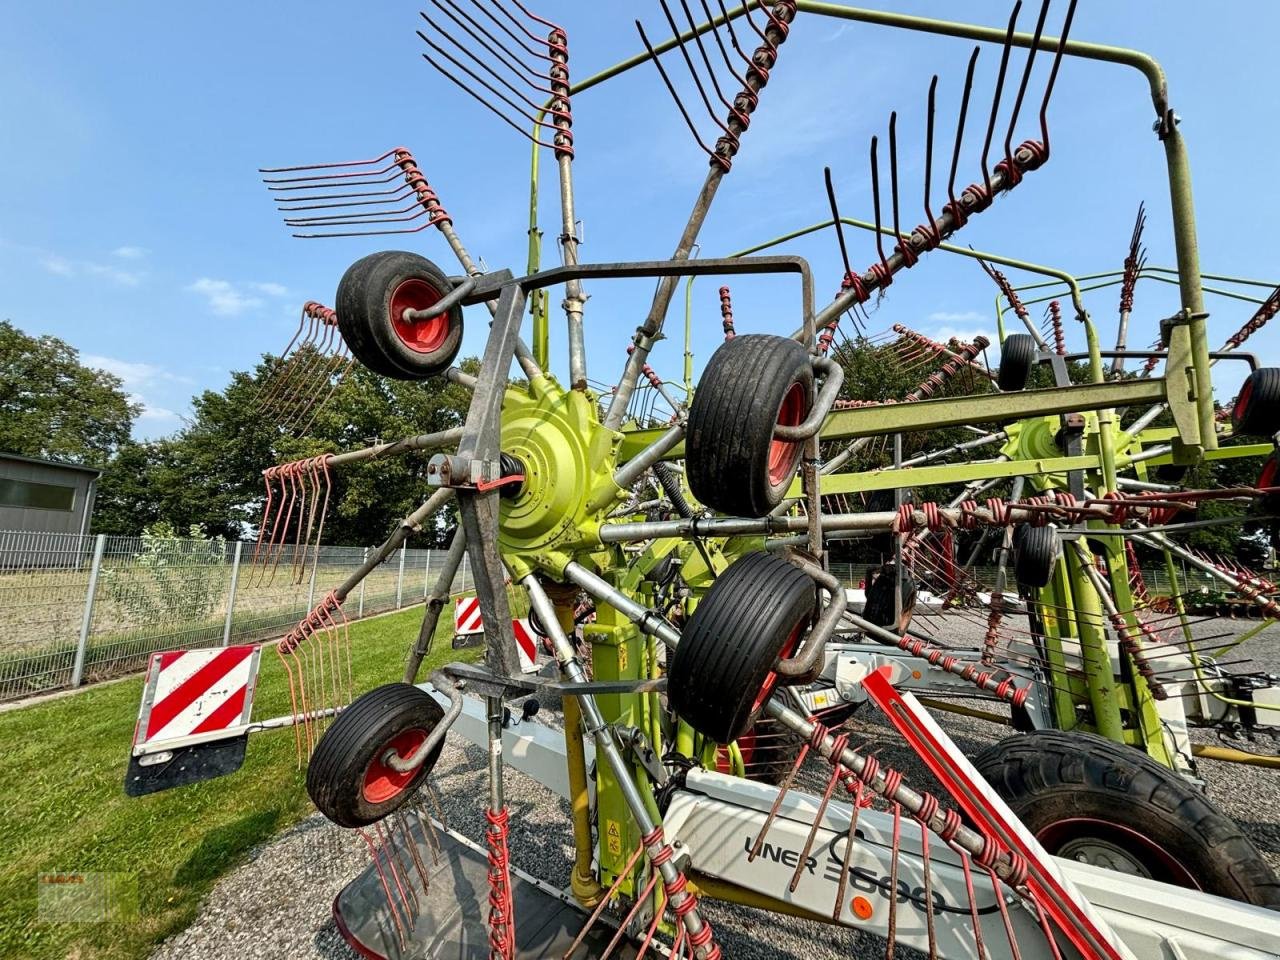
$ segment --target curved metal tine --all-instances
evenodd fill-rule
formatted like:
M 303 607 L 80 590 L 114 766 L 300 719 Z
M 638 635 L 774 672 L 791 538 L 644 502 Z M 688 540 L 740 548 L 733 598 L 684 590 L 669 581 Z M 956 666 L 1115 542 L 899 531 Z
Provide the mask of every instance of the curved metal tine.
M 394 203 L 414 194 L 414 185 L 406 184 L 390 190 L 327 195 L 310 197 L 286 198 L 274 198 L 277 205 L 277 210 L 283 213 L 311 210 L 378 205 Z M 337 200 L 341 202 L 331 203 L 312 203 L 311 201 Z M 285 206 L 280 204 L 307 204 L 299 206 Z M 381 199 L 363 200 L 359 198 L 374 197 Z
M 337 226 L 345 223 L 410 221 L 417 218 L 428 212 L 416 200 L 408 205 L 400 208 L 388 210 L 383 214 L 370 211 L 359 211 L 349 214 L 328 214 L 305 217 L 284 217 L 284 223 L 290 226 L 323 225 L 331 221 Z M 419 212 L 412 216 L 404 217 L 392 216 L 410 212 L 416 208 Z M 363 220 L 359 218 L 373 218 Z
M 728 71 L 745 89 L 747 85 L 745 76 L 737 71 L 733 65 L 718 29 L 712 29 L 711 32 L 721 53 L 722 58 Z M 724 24 L 728 29 L 732 44 L 750 65 L 750 61 L 738 46 L 736 38 L 722 0 L 718 0 L 724 17 Z M 712 21 L 714 17 L 707 0 L 699 0 L 708 22 Z
M 748 67 L 755 67 L 754 61 L 742 48 L 739 42 L 727 9 L 723 0 L 717 0 L 723 21 L 729 33 L 731 45 Z M 744 16 L 755 30 L 755 25 L 750 16 L 749 3 L 745 0 L 743 6 Z M 745 80 L 735 72 L 735 76 L 745 84 Z M 708 12 L 708 20 L 712 18 Z
M 640 35 L 642 42 L 649 54 L 663 81 L 686 123 L 697 144 L 709 157 L 713 157 L 714 153 L 703 141 L 695 125 L 691 119 L 662 64 L 658 55 L 649 41 L 640 21 L 636 19 L 635 25 Z
M 540 79 L 549 80 L 549 75 L 539 73 L 519 59 L 519 56 L 507 48 L 482 25 L 451 1 L 447 5 L 441 0 L 432 0 L 433 4 L 470 36 L 493 57 L 518 76 L 522 71 Z
M 930 202 L 931 190 L 935 111 L 938 76 L 934 73 L 930 83 L 927 104 L 926 131 L 926 146 L 924 176 L 924 207 L 927 219 L 927 230 L 934 243 L 941 243 L 941 234 L 932 211 Z
M 533 114 L 527 113 L 521 107 L 484 80 L 431 40 L 422 31 L 417 31 L 420 38 L 447 60 L 513 109 L 533 125 L 555 131 L 555 126 L 539 119 Z M 481 96 L 427 55 L 423 53 L 423 58 L 443 75 L 480 102 L 527 138 L 541 146 L 551 146 L 529 133 Z M 523 98 L 530 103 L 535 111 L 542 111 L 541 105 Z
M 531 55 L 554 63 L 554 59 L 540 50 L 531 48 L 507 26 L 496 18 L 493 14 L 476 0 L 471 0 L 472 4 L 509 36 L 523 49 Z M 493 3 L 496 8 L 500 10 L 507 19 L 512 21 L 528 37 L 540 45 L 549 49 L 549 45 L 545 38 L 538 37 L 530 32 L 499 4 Z
M 980 51 L 979 47 L 975 46 L 968 63 L 958 119 L 952 159 L 948 181 L 948 198 L 955 217 L 954 211 L 960 210 L 954 191 L 954 187 L 963 140 L 973 82 L 974 72 Z
M 1006 133 L 1004 143 L 1005 160 L 1009 167 L 1009 176 L 1013 176 L 1012 139 L 1028 85 L 1049 8 L 1052 0 L 1043 0 L 1028 53 Z
M 266 393 L 271 387 L 283 371 L 282 368 L 287 359 L 289 352 L 294 346 L 302 332 L 307 320 L 307 314 L 304 307 L 300 312 L 298 327 L 293 336 L 279 356 L 275 364 L 268 372 L 268 378 L 259 388 L 254 398 L 252 410 L 258 410 L 270 394 Z
M 278 405 L 298 373 L 305 360 L 304 350 L 314 344 L 320 320 L 304 310 L 304 315 L 309 321 L 306 334 L 302 341 L 298 343 L 295 352 L 288 361 L 287 365 L 283 365 L 279 375 L 274 379 L 272 392 L 264 399 L 264 407 L 271 405 Z
M 308 354 L 299 358 L 297 373 L 291 382 L 289 390 L 276 398 L 276 404 L 280 411 L 281 427 L 285 429 L 290 425 L 299 405 L 305 402 L 310 387 L 318 364 L 325 362 L 328 348 L 333 336 L 334 328 L 317 320 L 324 331 L 324 335 Z
M 845 277 L 853 276 L 853 269 L 850 262 L 840 214 L 833 184 L 830 168 L 824 167 L 824 182 L 830 209 L 839 247 Z M 860 334 L 865 332 L 855 309 L 847 312 Z
M 893 222 L 893 232 L 900 246 L 905 243 L 904 238 L 900 230 L 899 213 L 898 178 L 896 140 L 896 110 L 890 113 L 889 129 L 891 207 Z
M 708 96 L 697 72 L 694 63 L 687 50 L 679 29 L 668 5 L 667 0 L 659 0 L 660 7 L 663 11 L 691 77 L 708 114 L 716 125 L 731 139 L 736 139 L 726 124 L 721 121 L 712 107 Z
M 871 139 L 870 152 L 870 159 L 873 201 L 873 208 L 875 223 L 875 241 L 880 260 L 883 268 L 888 271 L 888 263 L 884 250 L 883 241 L 877 151 L 878 145 L 878 137 L 873 135 Z
M 419 14 L 437 33 L 447 38 L 454 46 L 499 83 L 534 109 L 540 110 L 542 105 L 526 97 L 516 86 L 506 79 L 484 60 L 469 49 L 446 31 L 424 11 Z M 550 96 L 555 94 L 550 86 L 541 86 L 531 80 L 520 77 L 519 71 L 515 70 L 516 77 L 536 90 Z M 439 0 L 433 0 L 439 8 Z M 495 57 L 500 62 L 505 63 L 501 58 Z M 443 11 L 448 14 L 448 10 Z
M 359 186 L 371 186 L 393 182 L 401 178 L 403 171 L 398 163 L 378 171 L 354 174 L 350 176 L 361 176 L 371 178 L 366 180 L 351 179 L 341 183 L 326 183 L 318 181 L 332 178 L 324 177 L 304 177 L 287 180 L 272 181 L 264 179 L 263 183 L 294 183 L 294 186 L 268 186 L 269 190 L 276 193 L 304 190 L 325 190 Z M 294 198 L 275 197 L 275 202 L 294 202 Z M 348 194 L 335 194 L 332 196 L 345 196 Z M 364 194 L 349 194 L 354 197 Z M 385 172 L 389 175 L 379 176 Z
M 299 335 L 303 327 L 308 327 L 307 333 L 299 343 L 297 334 L 278 359 L 270 377 L 260 390 L 255 402 L 255 409 L 265 412 L 270 410 L 284 385 L 294 373 L 298 354 L 310 340 L 315 321 L 303 308 L 300 319 Z
M 1001 98 L 1014 34 L 1022 0 L 1017 0 L 1011 13 L 1002 50 L 1001 60 L 985 139 L 981 157 L 981 165 L 986 191 L 990 193 L 991 182 L 988 161 L 989 150 L 994 131 Z
M 356 170 L 337 173 L 313 174 L 305 176 L 285 178 L 263 178 L 263 182 L 269 184 L 284 184 L 320 181 L 346 181 L 363 177 L 369 178 L 378 177 L 399 169 L 398 164 L 395 161 L 376 170 Z M 286 169 L 292 170 L 319 169 L 331 169 L 335 167 L 348 166 L 352 164 L 320 164 L 313 167 L 307 166 Z M 282 187 L 272 187 L 269 189 L 291 189 Z
M 304 525 L 308 517 L 307 510 L 309 495 L 314 503 L 314 492 L 310 488 L 310 459 L 300 462 L 297 473 L 302 493 L 299 505 L 297 522 L 295 526 L 293 550 L 291 560 L 291 575 L 295 584 L 303 583 L 305 567 L 302 562 L 305 552 Z
M 1052 66 L 1043 97 L 1039 115 L 1041 131 L 1041 139 L 1044 147 L 1043 156 L 1046 161 L 1050 154 L 1050 144 L 1047 121 L 1047 109 L 1054 87 L 1069 35 L 1075 12 L 1077 0 L 1070 0 L 1059 39 Z
M 323 399 L 318 400 L 314 394 L 309 402 L 299 405 L 298 412 L 283 428 L 292 432 L 309 412 L 312 416 L 307 422 L 308 429 L 319 409 L 331 396 L 337 385 L 333 378 L 344 365 L 349 369 L 350 359 L 345 342 L 335 327 L 334 332 L 334 345 L 329 348 L 323 364 L 315 376 L 315 393 L 330 387 Z M 296 435 L 305 435 L 305 428 Z
M 734 103 L 725 98 L 717 79 L 716 74 L 705 48 L 701 35 L 697 30 L 697 24 L 686 0 L 679 0 L 696 45 L 717 97 L 730 113 L 738 118 L 740 123 L 749 124 L 749 119 L 739 111 Z M 727 53 L 724 58 L 727 62 Z
M 348 354 L 344 343 L 342 350 L 336 355 L 338 360 L 333 377 L 333 381 L 327 394 L 312 408 L 310 417 L 302 428 L 295 432 L 297 436 L 306 436 L 321 411 L 344 381 L 354 363 L 354 358 Z
M 397 147 L 389 150 L 377 157 L 369 159 L 360 159 L 348 161 L 342 161 L 273 168 L 259 168 L 259 173 L 282 173 L 313 169 L 328 169 L 342 167 L 377 164 L 394 155 L 401 148 Z

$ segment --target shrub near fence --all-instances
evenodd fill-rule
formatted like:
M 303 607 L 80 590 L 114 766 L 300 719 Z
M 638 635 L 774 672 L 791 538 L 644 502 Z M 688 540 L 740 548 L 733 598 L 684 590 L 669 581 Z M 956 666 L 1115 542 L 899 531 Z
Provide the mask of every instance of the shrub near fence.
M 253 564 L 254 544 L 177 537 L 171 529 L 155 528 L 140 537 L 0 533 L 0 613 L 6 626 L 0 637 L 0 702 L 103 680 L 142 669 L 152 652 L 267 640 L 289 631 L 322 596 L 353 573 L 368 554 L 368 547 L 324 546 L 303 556 L 288 546 L 269 565 Z M 401 549 L 376 569 L 348 598 L 343 609 L 351 620 L 419 603 L 437 579 L 445 559 L 445 550 Z M 455 591 L 467 589 L 471 581 L 465 561 L 453 586 Z

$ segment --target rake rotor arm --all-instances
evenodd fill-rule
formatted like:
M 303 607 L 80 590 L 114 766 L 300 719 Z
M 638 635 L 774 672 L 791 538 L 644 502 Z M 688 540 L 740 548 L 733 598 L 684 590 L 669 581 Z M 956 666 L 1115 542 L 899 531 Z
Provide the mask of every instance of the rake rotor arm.
M 634 350 L 629 356 L 604 420 L 606 428 L 616 430 L 624 420 L 631 399 L 653 344 L 659 338 L 676 286 L 676 277 L 666 277 L 658 284 L 649 312 L 633 336 Z M 717 162 L 715 153 L 710 168 L 671 259 L 676 260 L 688 259 L 722 179 L 728 171 L 731 155 L 722 162 Z M 775 56 L 778 47 L 786 40 L 788 23 L 794 15 L 794 4 L 780 4 L 777 11 L 770 14 L 770 22 L 764 27 L 762 39 L 771 46 Z M 745 79 L 745 90 L 750 97 L 755 98 L 767 83 L 768 70 L 748 69 Z M 736 112 L 731 110 L 725 125 L 728 141 L 735 141 L 745 129 Z M 650 57 L 656 61 L 656 53 L 651 51 Z
M 395 456 L 415 451 L 435 448 L 457 443 L 463 435 L 463 429 L 459 427 L 437 433 L 416 435 L 396 441 L 378 444 L 352 451 L 331 455 L 327 458 L 329 466 L 339 466 L 371 459 Z

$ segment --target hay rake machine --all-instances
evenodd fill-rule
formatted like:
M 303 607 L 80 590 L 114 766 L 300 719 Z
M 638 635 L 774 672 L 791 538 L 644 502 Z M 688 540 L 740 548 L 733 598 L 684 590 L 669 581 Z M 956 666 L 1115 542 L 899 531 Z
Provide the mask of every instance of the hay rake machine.
M 1248 698 L 1144 609 L 1125 545 L 1135 540 L 1212 569 L 1273 615 L 1269 584 L 1174 543 L 1182 506 L 1209 498 L 1266 498 L 1272 487 L 1190 492 L 1147 480 L 1146 467 L 1263 450 L 1219 446 L 1229 431 L 1270 437 L 1280 426 L 1280 370 L 1253 368 L 1226 425 L 1214 405 L 1185 149 L 1156 64 L 1141 54 L 1068 40 L 1075 0 L 1049 37 L 1050 0 L 1040 5 L 1033 32 L 991 29 L 799 0 L 659 4 L 671 37 L 656 44 L 637 22 L 644 53 L 576 85 L 570 82 L 568 33 L 513 0 L 433 0 L 420 33 L 428 63 L 557 162 L 562 266 L 540 270 L 535 202 L 527 272 L 480 267 L 408 150 L 399 147 L 375 159 L 266 170 L 289 225 L 306 237 L 441 232 L 464 271 L 454 277 L 413 252 L 376 252 L 352 264 L 340 282 L 333 320 L 353 358 L 380 374 L 414 381 L 443 375 L 473 391 L 462 428 L 270 468 L 257 562 L 305 564 L 322 531 L 330 475 L 347 461 L 430 450 L 431 495 L 275 648 L 292 690 L 294 715 L 255 726 L 293 726 L 311 797 L 330 821 L 362 832 L 374 862 L 335 902 L 340 931 L 365 956 L 723 955 L 703 902 L 711 897 L 867 931 L 867 951 L 915 950 L 939 957 L 1270 957 L 1280 943 L 1280 885 L 1241 832 L 1183 777 L 1166 656 L 1189 657 L 1197 695 L 1266 707 L 1263 684 Z M 699 232 L 798 22 L 827 16 L 998 43 L 1000 64 L 973 184 L 957 189 L 978 48 L 962 88 L 944 204 L 931 204 L 936 77 L 928 93 L 923 226 L 902 231 L 896 115 L 887 126 L 888 223 L 883 222 L 880 138 L 869 149 L 874 224 L 841 217 L 829 178 L 833 224 L 845 267 L 834 299 L 820 308 L 807 261 L 788 255 L 693 258 Z M 1160 349 L 1115 355 L 1155 358 L 1142 377 L 1110 378 L 1077 282 L 1066 274 L 947 242 L 1050 161 L 1048 111 L 1058 71 L 1070 57 L 1127 63 L 1148 72 L 1170 170 L 1182 312 L 1162 324 Z M 572 96 L 644 63 L 652 63 L 709 163 L 706 178 L 670 259 L 643 262 L 580 263 L 573 186 Z M 439 510 L 452 503 L 461 518 L 402 679 L 353 699 L 343 604 L 352 589 Z M 940 344 L 903 326 L 879 348 L 858 311 L 937 251 L 979 258 L 1028 333 L 1004 335 L 998 371 L 980 361 L 986 342 Z M 746 333 L 726 285 L 717 298 L 725 337 L 695 387 L 663 381 L 650 362 L 681 278 L 790 275 L 799 281 L 795 331 Z M 513 867 L 503 771 L 513 765 L 570 800 L 575 850 L 569 892 L 552 894 Z M 421 800 L 449 730 L 486 747 L 489 786 L 484 852 L 445 846 Z M 583 281 L 657 280 L 615 386 L 601 395 L 586 376 Z M 129 774 L 136 793 L 229 772 L 237 760 L 204 758 L 207 746 L 257 727 L 243 722 L 183 740 L 141 723 Z M 973 694 L 1006 705 L 1034 729 L 971 763 L 911 691 Z M 452 664 L 417 680 L 462 556 L 469 558 L 487 634 L 483 664 Z M 942 565 L 948 598 L 984 602 L 984 641 L 973 648 L 909 628 L 908 576 Z M 1000 267 L 1036 270 L 1065 283 L 1088 340 L 1088 383 L 1073 383 L 1060 313 L 1050 311 L 1051 346 Z M 845 396 L 842 352 L 887 348 L 924 378 L 895 403 Z M 894 556 L 856 609 L 825 561 L 835 539 L 881 536 Z M 999 582 L 984 599 L 955 558 L 960 534 L 995 542 L 1025 588 L 1019 601 Z M 879 757 L 879 744 L 840 725 L 843 710 L 868 699 L 928 774 L 914 781 Z M 844 470 L 885 438 L 956 428 L 973 436 L 875 470 Z M 513 591 L 522 593 L 558 669 L 554 679 L 521 671 L 512 626 Z M 507 701 L 543 691 L 563 697 L 565 728 L 505 723 Z M 491 322 L 478 375 L 456 368 L 465 307 L 484 304 Z M 549 372 L 549 296 L 559 286 L 568 331 L 567 386 Z M 852 269 L 844 226 L 872 230 L 877 257 L 865 271 Z M 743 776 L 787 739 L 797 754 L 766 777 Z M 1124 275 L 1129 317 L 1137 277 L 1146 274 L 1136 234 Z M 904 491 L 963 484 L 950 502 L 912 501 Z M 1036 138 L 1015 137 L 1039 98 Z M 879 490 L 882 502 L 850 510 L 849 496 Z M 999 455 L 983 462 L 945 462 L 993 446 Z M 1032 92 L 1036 56 L 1050 58 L 1046 81 Z M 583 597 L 594 605 L 595 620 L 577 627 Z M 567 920 L 566 899 L 593 911 Z M 1052 386 L 1027 386 L 1046 364 Z M 532 313 L 532 343 L 521 339 L 524 312 Z M 1019 605 L 1032 628 L 1009 628 Z M 1008 480 L 1010 496 L 980 498 Z M 984 389 L 952 392 L 962 376 Z

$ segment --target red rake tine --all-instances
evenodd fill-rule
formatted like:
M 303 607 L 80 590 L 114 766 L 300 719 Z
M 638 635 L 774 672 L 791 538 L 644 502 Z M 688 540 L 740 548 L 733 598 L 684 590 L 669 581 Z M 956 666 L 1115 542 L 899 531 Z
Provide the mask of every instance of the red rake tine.
M 394 901 L 380 857 L 378 847 L 364 829 L 356 831 L 364 841 L 374 862 L 393 922 L 396 929 L 399 942 L 402 948 L 405 943 L 405 930 L 399 912 Z

